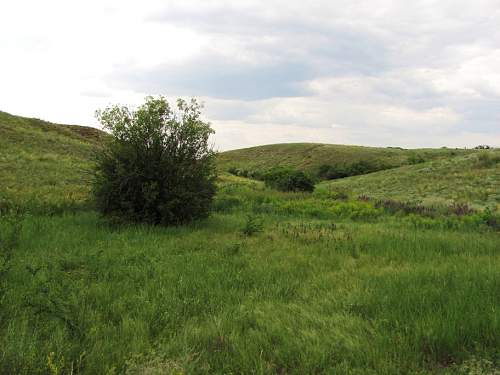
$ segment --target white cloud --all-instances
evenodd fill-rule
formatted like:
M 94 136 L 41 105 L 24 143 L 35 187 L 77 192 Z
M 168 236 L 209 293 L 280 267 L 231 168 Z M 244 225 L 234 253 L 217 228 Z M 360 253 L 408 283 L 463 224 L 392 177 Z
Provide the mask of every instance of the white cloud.
M 500 4 L 495 0 L 420 0 L 409 2 L 386 0 L 313 0 L 306 3 L 298 0 L 211 1 L 193 0 L 102 1 L 92 0 L 83 2 L 19 0 L 0 3 L 0 109 L 16 114 L 40 117 L 51 121 L 97 125 L 93 116 L 95 109 L 114 103 L 137 104 L 148 94 L 201 96 L 206 104 L 206 114 L 216 128 L 218 147 L 223 149 L 267 143 L 301 141 L 401 146 L 472 146 L 478 143 L 495 143 L 499 146 L 500 104 L 500 30 L 497 25 L 500 18 Z

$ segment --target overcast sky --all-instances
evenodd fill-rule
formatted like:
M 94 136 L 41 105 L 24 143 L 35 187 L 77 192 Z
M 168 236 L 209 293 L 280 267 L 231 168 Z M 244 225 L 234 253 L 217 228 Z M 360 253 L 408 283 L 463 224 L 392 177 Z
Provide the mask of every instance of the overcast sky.
M 354 0 L 176 1 L 46 1 L 1 0 L 0 5 L 0 110 L 55 122 L 99 126 L 94 117 L 95 110 L 116 103 L 138 106 L 146 95 L 164 95 L 170 98 L 195 96 L 205 102 L 205 115 L 217 132 L 215 138 L 217 148 L 222 150 L 261 144 L 299 141 L 380 146 L 431 147 L 447 146 L 458 147 L 486 144 L 500 145 L 500 0 Z

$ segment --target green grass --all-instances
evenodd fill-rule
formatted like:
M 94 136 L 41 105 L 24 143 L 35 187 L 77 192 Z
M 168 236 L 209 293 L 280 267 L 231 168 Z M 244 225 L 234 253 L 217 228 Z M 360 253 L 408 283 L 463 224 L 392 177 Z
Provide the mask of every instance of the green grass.
M 4 295 L 0 317 L 0 373 L 13 373 L 65 373 L 143 373 L 149 371 L 187 373 L 290 373 L 413 374 L 456 373 L 463 362 L 478 359 L 498 365 L 500 342 L 500 237 L 483 225 L 466 225 L 458 230 L 415 230 L 410 221 L 380 212 L 369 203 L 333 200 L 318 194 L 281 193 L 265 189 L 260 183 L 229 177 L 222 180 L 213 216 L 187 226 L 164 228 L 141 226 L 109 227 L 91 211 L 55 216 L 29 216 L 22 218 L 22 228 L 4 279 Z M 251 217 L 259 219 L 262 230 L 246 232 Z M 15 224 L 4 219 L 0 225 L 4 234 Z
M 218 168 L 222 172 L 231 167 L 257 171 L 263 171 L 278 165 L 302 169 L 314 175 L 322 164 L 350 164 L 363 160 L 381 164 L 403 167 L 325 183 L 320 188 L 343 189 L 356 195 L 404 200 L 422 200 L 426 203 L 458 201 L 468 201 L 480 207 L 497 203 L 500 199 L 497 186 L 500 181 L 500 164 L 477 168 L 475 163 L 478 153 L 469 150 L 437 149 L 404 150 L 400 149 L 300 143 L 262 146 L 225 152 L 218 155 Z M 18 117 L 0 111 L 0 207 L 6 203 L 18 206 L 57 211 L 67 207 L 84 207 L 88 204 L 93 158 L 105 136 L 103 132 L 93 128 L 52 124 L 41 120 Z M 405 165 L 413 155 L 419 155 L 430 162 L 416 165 Z
M 260 146 L 224 152 L 219 155 L 218 164 L 220 171 L 226 171 L 231 167 L 253 171 L 264 171 L 277 166 L 291 167 L 305 171 L 315 175 L 321 165 L 350 164 L 361 161 L 365 161 L 395 167 L 407 164 L 413 155 L 420 155 L 426 160 L 430 160 L 466 154 L 471 152 L 470 150 L 454 149 L 421 149 L 409 150 L 403 149 L 324 144 L 308 143 L 295 143 L 291 144 L 279 144 Z
M 321 184 L 314 193 L 285 193 L 267 189 L 262 182 L 222 174 L 211 217 L 188 225 L 166 228 L 137 225 L 111 226 L 90 209 L 88 175 L 102 135 L 90 129 L 66 127 L 0 113 L 0 198 L 22 208 L 20 216 L 0 212 L 0 374 L 180 374 L 237 373 L 276 374 L 499 374 L 500 364 L 500 244 L 498 212 L 474 212 L 456 216 L 444 208 L 453 200 L 493 207 L 498 193 L 498 164 L 495 152 L 447 155 L 453 150 L 427 150 L 437 158 L 427 163 Z M 421 200 L 442 206 L 426 215 L 389 212 L 370 201 L 353 199 L 357 194 L 404 200 Z M 386 152 L 388 160 L 408 161 L 404 150 L 308 145 L 313 149 L 345 150 L 345 161 L 372 152 Z M 304 145 L 284 145 L 294 166 L 313 167 L 323 159 L 304 156 Z M 282 157 L 263 154 L 247 162 L 267 168 Z M 343 200 L 338 191 L 349 191 L 352 198 Z
M 4 112 L 0 112 L 0 205 L 4 202 L 11 202 L 19 206 L 29 207 L 70 205 L 75 206 L 84 204 L 88 200 L 89 186 L 88 181 L 92 163 L 92 158 L 96 151 L 104 133 L 96 129 L 78 126 L 57 125 L 40 120 L 10 115 Z
M 490 206 L 494 207 L 500 205 L 500 150 L 493 150 L 447 159 L 441 159 L 417 165 L 404 166 L 396 169 L 377 172 L 371 174 L 346 178 L 322 183 L 319 187 L 320 189 L 348 191 L 355 195 L 366 195 L 370 197 L 382 199 L 387 198 L 408 201 L 421 201 L 425 204 L 435 204 L 455 202 L 467 202 L 479 207 Z

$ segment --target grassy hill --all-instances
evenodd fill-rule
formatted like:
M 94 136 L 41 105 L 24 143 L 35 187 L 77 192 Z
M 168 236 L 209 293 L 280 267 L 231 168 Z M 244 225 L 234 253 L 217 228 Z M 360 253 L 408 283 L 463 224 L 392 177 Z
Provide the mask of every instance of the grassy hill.
M 222 173 L 210 217 L 187 225 L 163 228 L 137 224 L 109 225 L 93 210 L 78 210 L 88 197 L 88 174 L 103 133 L 91 128 L 57 125 L 0 113 L 0 198 L 29 208 L 27 212 L 0 212 L 0 374 L 207 374 L 211 373 L 421 375 L 492 374 L 500 373 L 500 252 L 500 216 L 497 212 L 391 211 L 368 200 L 344 199 L 324 191 L 343 189 L 372 196 L 419 199 L 420 195 L 447 200 L 450 194 L 482 202 L 498 201 L 498 151 L 472 154 L 458 150 L 420 150 L 431 162 L 320 184 L 314 193 L 281 192 L 267 188 L 262 182 Z M 349 162 L 369 158 L 405 164 L 413 151 L 357 147 L 301 144 L 267 146 L 220 154 L 221 168 L 235 165 L 267 168 L 278 163 L 313 170 L 323 163 Z
M 226 171 L 230 168 L 236 168 L 262 171 L 277 166 L 293 167 L 316 175 L 321 165 L 350 164 L 361 161 L 366 161 L 388 167 L 396 167 L 408 164 L 412 157 L 418 156 L 426 160 L 431 160 L 467 154 L 472 151 L 460 149 L 418 149 L 410 150 L 398 148 L 386 148 L 340 145 L 309 143 L 293 143 L 289 144 L 277 144 L 260 146 L 223 152 L 218 156 L 218 165 L 221 171 Z
M 80 126 L 60 125 L 36 119 L 15 116 L 0 111 L 0 202 L 13 202 L 17 204 L 25 205 L 30 201 L 32 205 L 40 204 L 45 206 L 63 204 L 82 204 L 88 197 L 88 175 L 89 169 L 92 164 L 92 158 L 105 133 L 95 128 Z
M 387 198 L 408 201 L 421 201 L 425 204 L 460 202 L 466 202 L 476 206 L 495 206 L 500 204 L 500 150 L 492 150 L 456 157 L 436 160 L 420 164 L 403 166 L 395 169 L 388 170 L 326 182 L 319 185 L 319 189 L 342 190 L 358 195 L 363 195 L 375 198 Z
M 269 145 L 224 152 L 219 155 L 219 167 L 223 172 L 233 167 L 251 171 L 263 171 L 276 166 L 286 166 L 303 170 L 315 175 L 321 165 L 350 164 L 360 161 L 367 161 L 393 167 L 382 171 L 322 182 L 318 186 L 318 190 L 330 190 L 347 192 L 354 196 L 363 195 L 371 198 L 421 202 L 425 205 L 448 204 L 455 202 L 466 202 L 476 207 L 495 206 L 500 203 L 500 150 L 429 149 L 420 149 L 408 150 L 404 149 L 298 143 Z M 409 165 L 416 157 L 420 159 L 418 163 Z
M 378 172 L 320 183 L 319 189 L 348 191 L 355 195 L 401 200 L 422 201 L 426 203 L 448 203 L 452 201 L 465 201 L 477 206 L 497 204 L 499 200 L 500 165 L 496 163 L 481 163 L 477 155 L 489 153 L 458 149 L 424 149 L 410 150 L 402 149 L 304 143 L 259 146 L 220 153 L 217 160 L 219 170 L 224 173 L 232 167 L 250 170 L 264 171 L 275 166 L 290 166 L 316 175 L 321 165 L 350 164 L 360 161 L 367 161 L 394 168 Z M 55 124 L 40 120 L 15 116 L 0 111 L 0 202 L 13 202 L 17 204 L 35 206 L 82 205 L 87 201 L 89 190 L 89 172 L 92 165 L 92 159 L 106 133 L 94 128 L 81 126 Z M 428 161 L 414 165 L 407 165 L 415 156 Z

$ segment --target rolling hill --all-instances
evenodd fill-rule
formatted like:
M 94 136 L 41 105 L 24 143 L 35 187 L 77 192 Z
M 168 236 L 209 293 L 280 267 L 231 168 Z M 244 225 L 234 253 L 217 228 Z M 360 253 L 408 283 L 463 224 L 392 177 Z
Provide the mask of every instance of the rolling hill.
M 495 206 L 500 204 L 500 150 L 484 151 L 452 158 L 440 159 L 415 165 L 410 165 L 360 176 L 355 176 L 337 180 L 324 182 L 319 185 L 319 189 L 338 190 L 344 190 L 356 195 L 363 195 L 375 198 L 384 199 L 388 198 L 397 200 L 412 201 L 420 201 L 424 204 L 466 202 L 479 207 L 486 206 Z
M 277 191 L 258 181 L 222 172 L 210 217 L 190 223 L 167 227 L 133 223 L 108 225 L 95 210 L 73 210 L 87 205 L 92 161 L 105 134 L 92 128 L 65 126 L 0 113 L 0 374 L 164 374 L 249 373 L 284 374 L 402 374 L 439 375 L 499 373 L 500 243 L 500 212 L 435 210 L 393 211 L 356 197 L 356 193 L 383 198 L 441 201 L 466 199 L 480 205 L 498 202 L 500 151 L 424 150 L 416 151 L 321 145 L 276 145 L 219 154 L 219 168 L 235 165 L 265 168 L 284 163 L 295 168 L 314 168 L 321 163 L 350 163 L 371 158 L 405 165 L 414 153 L 425 153 L 426 162 L 335 181 L 321 182 L 314 193 Z M 23 205 L 23 212 L 2 212 L 2 201 Z M 327 190 L 349 190 L 353 199 L 341 199 Z
M 416 150 L 306 143 L 268 145 L 235 150 L 219 153 L 217 162 L 219 171 L 223 174 L 230 168 L 264 171 L 275 166 L 285 166 L 303 170 L 316 175 L 321 165 L 350 164 L 361 161 L 367 161 L 392 168 L 386 170 L 358 176 L 323 182 L 318 185 L 319 190 L 344 190 L 355 195 L 410 201 L 422 201 L 429 204 L 456 201 L 469 202 L 478 207 L 497 204 L 500 200 L 500 164 L 495 161 L 500 151 L 482 151 L 455 149 L 420 149 Z M 56 124 L 36 119 L 22 117 L 0 112 L 0 202 L 12 202 L 18 205 L 42 206 L 77 205 L 87 204 L 90 187 L 89 180 L 93 157 L 106 133 L 92 127 Z M 407 165 L 415 155 L 427 162 L 414 165 Z M 491 155 L 489 161 L 479 160 L 480 155 Z
M 92 164 L 92 158 L 99 145 L 106 133 L 91 127 L 55 124 L 37 119 L 14 116 L 4 112 L 0 112 L 0 203 L 13 202 L 18 205 L 23 205 L 27 202 L 31 202 L 31 206 L 41 205 L 80 204 L 87 200 L 89 189 L 87 182 L 89 169 Z
M 392 168 L 408 164 L 410 159 L 416 155 L 426 160 L 430 160 L 455 156 L 470 153 L 470 150 L 456 149 L 411 149 L 370 147 L 311 143 L 292 143 L 290 144 L 279 144 L 267 145 L 228 151 L 219 154 L 218 163 L 220 171 L 226 171 L 230 168 L 263 171 L 276 166 L 290 167 L 302 170 L 316 175 L 321 165 L 350 164 L 361 161 L 365 161 Z

